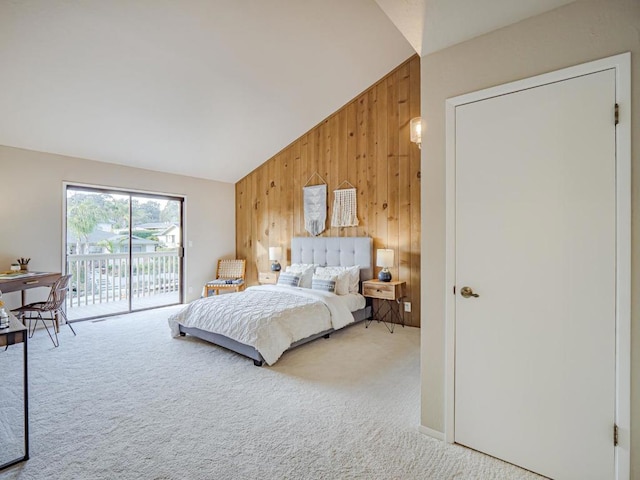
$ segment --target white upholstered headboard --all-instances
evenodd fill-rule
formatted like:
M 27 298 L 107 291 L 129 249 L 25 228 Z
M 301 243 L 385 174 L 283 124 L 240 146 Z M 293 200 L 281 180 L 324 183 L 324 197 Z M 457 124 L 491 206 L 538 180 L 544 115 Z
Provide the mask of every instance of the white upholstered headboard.
M 370 280 L 373 276 L 372 251 L 372 239 L 368 237 L 293 237 L 291 244 L 291 263 L 313 263 L 325 266 L 349 266 L 360 265 L 360 280 Z

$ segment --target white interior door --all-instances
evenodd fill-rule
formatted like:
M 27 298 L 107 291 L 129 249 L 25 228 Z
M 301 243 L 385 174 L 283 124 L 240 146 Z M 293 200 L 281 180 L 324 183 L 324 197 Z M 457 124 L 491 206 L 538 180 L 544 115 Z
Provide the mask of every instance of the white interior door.
M 454 441 L 556 479 L 609 479 L 614 477 L 613 429 L 615 410 L 616 200 L 615 128 L 612 120 L 615 101 L 615 71 L 611 69 L 456 107 L 455 117 L 456 219 L 455 382 Z M 479 297 L 462 298 L 460 289 L 468 285 Z

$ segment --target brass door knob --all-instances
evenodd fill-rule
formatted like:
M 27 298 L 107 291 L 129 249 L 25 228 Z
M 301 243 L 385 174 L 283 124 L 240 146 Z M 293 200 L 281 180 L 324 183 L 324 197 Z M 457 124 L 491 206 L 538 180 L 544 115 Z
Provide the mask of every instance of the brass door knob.
M 474 293 L 473 292 L 472 288 L 465 286 L 460 290 L 460 294 L 465 298 L 474 297 L 479 297 L 479 295 Z

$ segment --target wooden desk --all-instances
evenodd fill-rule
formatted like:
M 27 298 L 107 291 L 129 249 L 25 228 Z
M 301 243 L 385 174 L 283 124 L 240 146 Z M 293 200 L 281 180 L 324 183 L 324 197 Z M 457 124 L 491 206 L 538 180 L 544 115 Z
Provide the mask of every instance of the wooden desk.
M 26 290 L 33 288 L 51 286 L 61 275 L 61 273 L 43 272 L 29 272 L 25 274 L 19 274 L 14 277 L 8 276 L 0 277 L 0 290 L 3 294 L 17 291 L 21 291 L 22 306 L 26 304 Z
M 23 343 L 23 357 L 24 367 L 23 371 L 24 393 L 24 456 L 12 460 L 0 465 L 0 470 L 7 468 L 18 463 L 29 459 L 29 439 L 28 416 L 28 376 L 27 347 L 28 333 L 26 327 L 12 315 L 10 315 L 10 323 L 9 328 L 0 329 L 0 347 L 6 347 L 19 343 Z

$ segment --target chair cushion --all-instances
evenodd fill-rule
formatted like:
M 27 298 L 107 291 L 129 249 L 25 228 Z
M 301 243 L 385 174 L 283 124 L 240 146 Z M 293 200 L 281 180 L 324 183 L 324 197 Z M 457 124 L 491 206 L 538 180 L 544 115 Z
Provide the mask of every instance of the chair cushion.
M 214 286 L 235 285 L 239 285 L 245 282 L 244 281 L 241 277 L 236 279 L 220 279 L 212 280 L 208 282 L 207 283 L 208 286 Z

